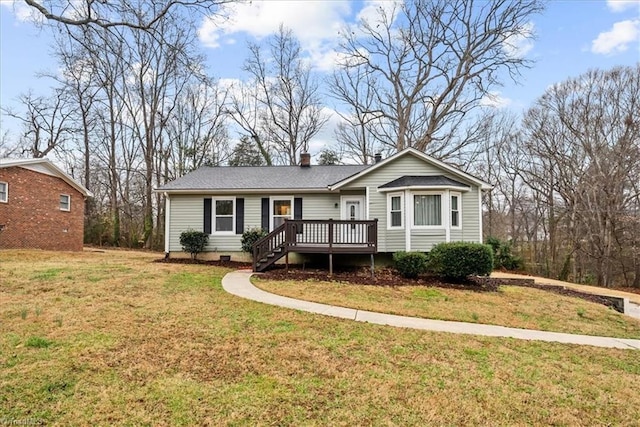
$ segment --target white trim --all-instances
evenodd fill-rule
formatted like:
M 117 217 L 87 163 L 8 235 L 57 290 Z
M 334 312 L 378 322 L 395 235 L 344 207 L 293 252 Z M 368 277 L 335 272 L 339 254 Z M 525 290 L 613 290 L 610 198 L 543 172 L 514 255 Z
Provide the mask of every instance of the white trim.
M 286 196 L 294 193 L 307 194 L 311 193 L 330 194 L 334 194 L 336 193 L 326 188 L 278 188 L 274 189 L 264 188 L 236 188 L 214 189 L 210 188 L 200 189 L 163 189 L 162 187 L 153 189 L 152 192 L 160 193 L 190 195 L 197 195 L 238 194 L 263 194 L 268 193 L 274 195 L 282 195 Z
M 347 178 L 327 187 L 331 190 L 336 190 L 362 177 L 379 168 L 384 166 L 390 162 L 405 155 L 410 154 L 426 162 L 437 166 L 457 176 L 474 183 L 479 186 L 484 190 L 489 190 L 493 188 L 492 185 L 447 164 L 423 153 L 411 147 L 409 147 L 401 151 Z
M 365 215 L 366 220 L 370 220 L 370 187 L 368 186 L 366 186 L 365 191 L 365 207 L 366 217 Z
M 419 191 L 417 192 L 411 192 L 412 220 L 409 226 L 413 229 L 422 230 L 440 230 L 449 228 L 445 225 L 449 223 L 446 219 L 445 211 L 445 201 L 448 207 L 447 197 L 448 191 Z M 441 225 L 415 225 L 413 210 L 415 207 L 415 196 L 427 196 L 430 195 L 439 195 L 441 198 Z
M 479 223 L 479 242 L 483 244 L 483 220 L 482 199 L 482 193 L 483 192 L 479 191 L 477 192 L 478 196 L 479 217 L 478 219 Z
M 365 210 L 365 196 L 353 195 L 340 195 L 340 202 L 341 220 L 348 220 L 348 214 L 346 211 L 346 203 L 349 201 L 358 201 L 361 205 L 362 210 L 360 215 L 364 218 L 366 217 Z
M 398 192 L 396 193 L 387 193 L 387 202 L 386 206 L 387 226 L 387 230 L 402 230 L 405 226 L 405 215 L 404 204 L 405 206 L 404 197 L 404 192 Z M 400 214 L 401 222 L 400 226 L 392 226 L 392 219 L 391 215 L 392 213 L 391 209 L 392 205 L 391 200 L 394 197 L 400 197 Z
M 212 215 L 211 222 L 212 220 L 211 235 L 235 235 L 236 233 L 235 227 L 236 219 L 236 198 L 232 196 L 222 196 L 224 197 L 212 198 Z M 228 201 L 230 200 L 232 201 L 232 216 L 231 214 L 232 221 L 232 225 L 231 230 L 227 230 L 219 231 L 216 230 L 216 217 L 217 219 L 216 210 L 216 201 Z M 228 218 L 228 215 L 221 215 L 220 217 Z
M 462 228 L 462 194 L 458 192 L 454 192 L 452 191 L 449 195 L 449 200 L 454 197 L 457 197 L 458 201 L 458 210 L 457 208 L 458 216 L 458 224 L 459 225 L 455 226 L 451 224 L 451 229 L 454 230 L 461 230 Z M 453 205 L 450 205 L 449 213 L 450 219 L 451 221 L 453 211 L 451 207 Z
M 9 197 L 9 187 L 8 182 L 2 181 L 0 181 L 0 184 L 4 184 L 5 188 L 4 192 L 5 194 L 5 199 L 0 199 L 0 203 L 8 203 Z
M 169 254 L 170 250 L 170 230 L 171 208 L 171 203 L 169 195 L 165 193 L 165 253 Z
M 291 209 L 289 217 L 290 219 L 294 219 L 294 196 L 269 196 L 269 231 L 274 230 L 274 216 L 273 205 L 274 201 L 278 201 L 289 200 L 290 202 Z M 284 217 L 283 215 L 278 217 Z
M 445 229 L 445 242 L 449 243 L 451 240 L 450 212 L 450 194 L 449 190 L 446 190 L 444 196 L 441 200 L 442 209 L 447 215 L 442 215 L 442 224 Z
M 59 208 L 61 211 L 70 212 L 71 210 L 71 195 L 67 194 L 60 194 L 59 203 Z M 68 208 L 66 208 L 66 209 L 62 207 L 62 202 L 61 198 L 63 197 L 67 197 L 67 202 Z
M 0 168 L 17 167 L 21 167 L 40 164 L 50 170 L 55 175 L 56 175 L 86 197 L 93 197 L 93 193 L 75 180 L 46 158 L 39 158 L 35 159 L 0 159 Z M 30 169 L 39 172 L 32 168 Z
M 404 195 L 404 199 L 405 207 L 404 205 L 405 213 L 405 249 L 407 252 L 411 251 L 411 233 L 413 220 L 412 199 L 411 194 L 409 190 L 405 190 Z
M 452 190 L 458 192 L 467 192 L 471 191 L 471 187 L 462 187 L 450 185 L 437 185 L 435 186 L 411 186 L 393 187 L 379 188 L 378 191 L 382 193 L 389 192 L 401 191 L 405 190 L 422 191 L 431 191 L 448 190 Z

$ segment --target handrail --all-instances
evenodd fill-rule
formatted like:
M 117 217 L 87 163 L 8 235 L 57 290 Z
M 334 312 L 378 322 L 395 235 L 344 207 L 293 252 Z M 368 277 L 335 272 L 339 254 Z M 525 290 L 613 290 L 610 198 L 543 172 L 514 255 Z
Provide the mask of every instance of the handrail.
M 254 268 L 258 261 L 271 252 L 279 245 L 274 245 L 277 238 L 282 234 L 285 229 L 286 222 L 285 222 L 269 233 L 265 236 L 256 241 L 253 245 L 253 262 Z M 285 239 L 280 239 L 282 240 L 281 244 L 285 243 Z
M 290 252 L 345 253 L 377 253 L 378 235 L 377 230 L 378 220 L 323 220 L 285 219 L 283 223 L 271 232 L 254 243 L 253 248 L 253 265 L 256 270 L 259 263 L 262 270 L 272 264 L 278 259 Z

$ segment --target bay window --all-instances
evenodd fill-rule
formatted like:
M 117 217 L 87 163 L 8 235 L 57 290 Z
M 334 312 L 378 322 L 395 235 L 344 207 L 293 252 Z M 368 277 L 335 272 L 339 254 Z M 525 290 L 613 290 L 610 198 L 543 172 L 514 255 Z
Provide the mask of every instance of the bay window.
M 414 222 L 413 226 L 442 226 L 442 194 L 414 194 L 414 210 L 413 214 Z

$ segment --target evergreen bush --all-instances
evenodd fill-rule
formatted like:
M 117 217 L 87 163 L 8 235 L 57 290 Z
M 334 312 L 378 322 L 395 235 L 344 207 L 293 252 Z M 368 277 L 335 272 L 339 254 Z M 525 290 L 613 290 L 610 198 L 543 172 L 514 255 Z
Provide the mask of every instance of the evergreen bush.
M 429 270 L 440 276 L 450 280 L 459 281 L 473 275 L 478 275 L 482 276 L 489 275 L 493 269 L 493 255 L 492 248 L 488 245 L 477 243 L 453 242 L 451 243 L 442 243 L 434 246 L 429 255 Z
M 393 260 L 397 271 L 405 278 L 415 278 L 426 272 L 428 259 L 427 255 L 421 252 L 408 252 L 400 251 L 393 254 Z
M 246 231 L 242 234 L 241 245 L 242 251 L 249 253 L 253 253 L 253 244 L 263 237 L 268 234 L 265 229 L 259 228 L 253 228 Z
M 191 259 L 196 259 L 197 255 L 202 252 L 203 252 L 208 242 L 209 235 L 202 232 L 196 231 L 192 229 L 185 231 L 180 234 L 180 243 L 182 246 L 183 251 L 191 253 Z

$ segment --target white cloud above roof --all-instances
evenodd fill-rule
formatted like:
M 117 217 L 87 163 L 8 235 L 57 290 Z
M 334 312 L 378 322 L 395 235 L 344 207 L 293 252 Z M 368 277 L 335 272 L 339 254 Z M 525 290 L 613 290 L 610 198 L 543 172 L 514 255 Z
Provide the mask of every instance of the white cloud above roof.
M 640 18 L 633 20 L 626 20 L 615 23 L 609 31 L 601 32 L 596 39 L 592 40 L 591 52 L 598 54 L 613 54 L 623 52 L 627 50 L 631 44 L 635 44 L 636 46 L 640 46 Z
M 244 34 L 259 39 L 266 37 L 276 32 L 281 24 L 291 30 L 296 38 L 300 41 L 302 48 L 307 51 L 313 64 L 324 70 L 333 68 L 335 53 L 334 48 L 337 42 L 339 33 L 351 12 L 351 2 L 342 0 L 332 1 L 293 2 L 287 1 L 263 1 L 230 3 L 222 16 L 213 16 L 205 19 L 198 31 L 199 38 L 204 45 L 211 48 L 216 48 L 224 44 L 234 43 L 239 35 Z
M 534 45 L 533 35 L 535 34 L 535 27 L 533 22 L 528 22 L 521 27 L 519 31 L 507 37 L 502 44 L 502 48 L 507 55 L 512 58 L 522 58 L 528 54 L 533 49 Z
M 511 98 L 503 97 L 499 91 L 493 91 L 484 96 L 480 101 L 480 105 L 485 107 L 502 108 L 507 107 L 512 104 Z
M 636 8 L 640 11 L 640 0 L 607 0 L 607 5 L 609 9 L 613 12 L 621 12 L 629 9 Z

